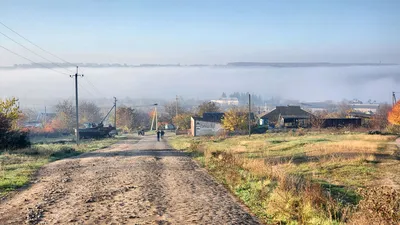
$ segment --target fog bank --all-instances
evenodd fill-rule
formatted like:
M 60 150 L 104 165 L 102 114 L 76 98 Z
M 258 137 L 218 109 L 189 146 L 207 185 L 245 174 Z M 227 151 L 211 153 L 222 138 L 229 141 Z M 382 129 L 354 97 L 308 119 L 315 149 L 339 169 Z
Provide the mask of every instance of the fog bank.
M 348 67 L 325 67 L 291 68 L 247 67 L 232 68 L 220 67 L 170 67 L 162 68 L 158 67 L 152 68 L 81 68 L 80 70 L 85 76 L 79 79 L 81 86 L 80 94 L 82 98 L 92 98 L 116 96 L 120 98 L 128 97 L 133 98 L 173 98 L 178 95 L 188 98 L 197 98 L 201 99 L 218 98 L 222 92 L 230 93 L 235 91 L 256 93 L 266 98 L 277 96 L 287 99 L 306 101 L 340 100 L 357 98 L 365 101 L 369 99 L 390 102 L 392 91 L 400 91 L 400 66 L 350 66 Z M 0 70 L 0 97 L 16 96 L 22 99 L 36 98 L 46 100 L 60 98 L 74 97 L 74 80 L 68 76 L 59 74 L 47 69 L 19 69 L 17 70 Z

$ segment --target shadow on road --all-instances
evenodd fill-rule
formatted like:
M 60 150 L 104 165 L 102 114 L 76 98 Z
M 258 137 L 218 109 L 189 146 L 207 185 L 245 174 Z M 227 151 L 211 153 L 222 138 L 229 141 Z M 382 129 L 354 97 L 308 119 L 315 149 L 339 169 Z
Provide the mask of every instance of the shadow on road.
M 114 157 L 118 156 L 129 157 L 152 156 L 169 157 L 186 157 L 191 155 L 188 153 L 182 152 L 172 149 L 166 149 L 158 150 L 150 149 L 146 149 L 144 150 L 123 150 L 119 151 L 97 152 L 92 152 L 81 155 L 76 157 L 77 158 L 83 158 L 104 157 Z

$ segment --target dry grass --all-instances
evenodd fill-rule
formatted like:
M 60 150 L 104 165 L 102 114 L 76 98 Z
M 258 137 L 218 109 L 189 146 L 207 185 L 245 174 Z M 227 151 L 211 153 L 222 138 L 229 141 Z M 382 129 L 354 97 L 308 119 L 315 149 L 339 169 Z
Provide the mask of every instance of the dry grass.
M 301 135 L 292 132 L 247 136 L 222 137 L 218 138 L 212 137 L 195 138 L 182 136 L 169 139 L 172 146 L 187 150 L 186 143 L 197 143 L 190 147 L 191 151 L 200 150 L 201 154 L 200 158 L 209 171 L 222 182 L 258 215 L 262 219 L 267 223 L 328 224 L 350 221 L 351 214 L 361 197 L 355 192 L 360 188 L 365 188 L 388 184 L 394 187 L 400 186 L 400 174 L 394 174 L 389 171 L 400 171 L 399 156 L 399 151 L 394 141 L 397 136 L 372 135 L 344 132 L 340 133 L 326 132 L 317 132 L 307 133 L 303 130 Z

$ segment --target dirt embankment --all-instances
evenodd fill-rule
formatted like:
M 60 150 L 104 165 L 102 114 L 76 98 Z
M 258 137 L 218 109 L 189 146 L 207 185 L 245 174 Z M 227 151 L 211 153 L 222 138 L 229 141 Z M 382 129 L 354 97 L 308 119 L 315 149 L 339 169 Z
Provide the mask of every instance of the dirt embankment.
M 154 137 L 145 137 L 136 144 L 128 140 L 99 151 L 85 154 L 75 158 L 57 161 L 46 166 L 40 170 L 37 179 L 33 185 L 10 199 L 0 203 L 0 224 L 124 224 L 258 224 L 257 219 L 248 214 L 238 202 L 220 185 L 183 153 L 169 149 L 165 142 L 156 142 Z

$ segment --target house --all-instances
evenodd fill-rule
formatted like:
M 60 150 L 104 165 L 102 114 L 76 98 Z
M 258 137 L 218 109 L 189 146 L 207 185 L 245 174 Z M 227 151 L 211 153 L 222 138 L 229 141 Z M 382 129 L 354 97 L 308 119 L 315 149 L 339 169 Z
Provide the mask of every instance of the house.
M 205 113 L 204 112 L 203 117 L 192 117 L 191 120 L 191 134 L 194 136 L 199 136 L 216 135 L 221 132 L 223 131 L 222 123 L 222 119 L 224 115 L 224 113 Z
M 379 104 L 350 104 L 351 107 L 354 111 L 359 112 L 365 113 L 368 114 L 375 114 L 379 107 Z
M 331 111 L 336 108 L 336 105 L 331 102 L 302 102 L 304 103 L 300 103 L 300 106 L 308 111 L 312 112 L 311 113 L 323 111 Z
M 304 110 L 299 106 L 277 106 L 275 109 L 259 118 L 266 122 L 264 123 L 267 125 L 276 125 L 276 126 L 292 128 L 297 127 L 306 127 L 310 126 L 310 120 L 312 116 L 312 114 Z
M 217 103 L 217 104 L 225 106 L 237 106 L 239 105 L 239 101 L 238 98 L 221 98 L 217 100 L 211 100 L 211 102 Z
M 326 118 L 328 119 L 324 119 L 322 126 L 324 128 L 334 127 L 335 128 L 352 127 L 360 127 L 362 123 L 362 119 L 360 118 Z
M 44 113 L 42 112 L 38 114 L 37 117 L 36 121 L 44 122 L 48 122 L 54 120 L 52 119 L 56 118 L 57 114 L 55 113 L 44 112 Z

